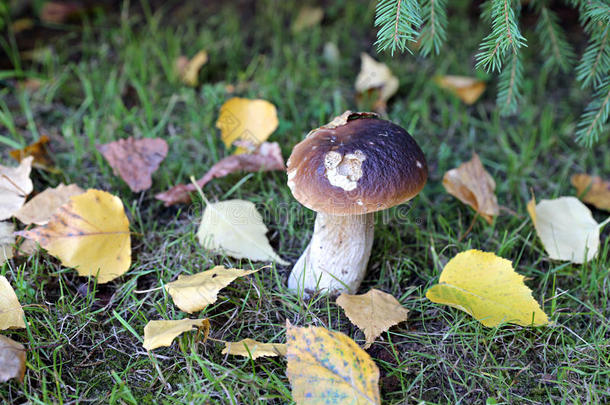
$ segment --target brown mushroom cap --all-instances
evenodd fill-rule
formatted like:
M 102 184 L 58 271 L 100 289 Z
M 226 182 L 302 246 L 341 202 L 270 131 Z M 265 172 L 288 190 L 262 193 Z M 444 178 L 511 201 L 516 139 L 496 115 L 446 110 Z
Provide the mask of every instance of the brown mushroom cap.
M 327 125 L 310 132 L 304 140 L 295 146 L 287 163 L 288 184 L 294 196 L 301 204 L 315 211 L 337 215 L 358 215 L 389 208 L 409 200 L 419 193 L 426 183 L 428 173 L 426 160 L 422 151 L 415 141 L 402 127 L 385 120 L 377 119 L 374 113 L 354 113 L 347 111 Z

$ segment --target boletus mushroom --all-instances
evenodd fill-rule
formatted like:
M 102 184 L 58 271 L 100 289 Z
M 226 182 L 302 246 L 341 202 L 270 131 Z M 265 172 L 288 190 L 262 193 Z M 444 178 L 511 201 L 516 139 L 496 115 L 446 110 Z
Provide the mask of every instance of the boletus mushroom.
M 311 131 L 304 140 L 295 146 L 287 163 L 288 186 L 296 199 L 304 206 L 317 212 L 312 239 L 290 274 L 288 282 L 288 288 L 307 293 L 317 290 L 327 290 L 332 293 L 346 292 L 355 293 L 364 277 L 372 246 L 374 231 L 374 212 L 386 209 L 410 200 L 420 192 L 427 180 L 427 163 L 422 151 L 413 138 L 401 127 L 391 122 L 380 119 L 373 113 L 358 113 L 347 111 L 326 125 Z

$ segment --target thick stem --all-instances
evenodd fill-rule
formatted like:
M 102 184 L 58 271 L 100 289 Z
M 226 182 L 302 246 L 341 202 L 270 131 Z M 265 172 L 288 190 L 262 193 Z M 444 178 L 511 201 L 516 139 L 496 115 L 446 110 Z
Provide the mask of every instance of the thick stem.
M 370 213 L 362 215 L 340 216 L 318 213 L 315 222 L 313 236 L 308 246 L 293 268 L 288 281 L 288 288 L 302 292 L 321 290 L 327 290 L 331 292 L 344 292 L 355 293 L 364 277 L 372 246 L 374 233 L 374 214 Z

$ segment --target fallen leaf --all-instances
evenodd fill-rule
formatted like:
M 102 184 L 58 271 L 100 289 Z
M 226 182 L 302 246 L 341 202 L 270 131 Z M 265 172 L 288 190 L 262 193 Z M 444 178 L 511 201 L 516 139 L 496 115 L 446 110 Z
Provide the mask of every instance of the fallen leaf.
M 235 258 L 245 258 L 255 261 L 274 261 L 284 265 L 289 264 L 276 254 L 265 236 L 268 230 L 264 224 L 261 216 L 252 202 L 241 200 L 229 200 L 215 203 L 207 202 L 197 234 L 200 244 L 206 249 L 224 253 Z
M 276 107 L 268 101 L 260 99 L 253 99 L 255 100 L 233 97 L 222 105 L 216 125 L 221 130 L 221 137 L 227 149 L 237 140 L 246 140 L 257 146 L 266 140 L 275 131 L 279 124 Z M 244 153 L 244 149 L 238 148 L 236 153 Z
M 456 96 L 466 104 L 471 105 L 478 100 L 485 90 L 486 86 L 485 82 L 471 77 L 450 75 L 443 76 L 436 76 L 433 81 L 442 88 L 448 91 Z
M 366 340 L 364 350 L 370 347 L 377 337 L 394 325 L 407 320 L 407 315 L 409 311 L 401 305 L 399 301 L 391 295 L 376 289 L 372 289 L 365 294 L 359 295 L 352 295 L 343 293 L 337 298 L 336 303 L 343 308 L 350 321 L 364 332 Z
M 24 320 L 24 312 L 13 289 L 5 276 L 0 276 L 0 330 L 25 328 L 26 326 Z
M 298 15 L 294 20 L 292 24 L 291 29 L 293 33 L 297 33 L 309 28 L 319 25 L 322 20 L 324 15 L 324 10 L 320 7 L 315 7 L 303 6 L 299 11 Z
M 235 172 L 242 171 L 253 172 L 262 171 L 285 170 L 285 166 L 279 145 L 275 142 L 272 143 L 264 142 L 252 153 L 246 153 L 235 155 L 231 155 L 222 159 L 211 167 L 211 168 L 202 178 L 197 181 L 198 187 L 203 188 L 211 179 L 222 177 Z M 169 206 L 179 203 L 188 203 L 192 200 L 190 194 L 196 191 L 194 184 L 179 184 L 164 192 L 158 194 L 154 197 L 164 202 L 165 206 Z
M 380 404 L 379 379 L 379 370 L 368 354 L 347 336 L 339 332 L 333 332 L 321 327 L 293 327 L 287 321 L 287 368 L 286 373 L 291 383 L 293 399 L 297 404 L 328 404 L 332 403 L 341 404 Z
M 166 156 L 168 151 L 168 146 L 165 140 L 158 138 L 150 138 L 136 139 L 129 137 L 130 138 L 120 140 L 106 144 L 97 146 L 97 149 L 106 159 L 115 172 L 126 182 L 132 191 L 137 192 L 143 191 L 149 189 L 152 185 L 152 180 L 151 176 L 157 169 Z
M 259 270 L 244 270 L 232 268 L 228 269 L 222 266 L 216 266 L 213 269 L 192 275 L 180 275 L 177 280 L 169 283 L 165 285 L 165 289 L 172 297 L 176 305 L 184 312 L 191 313 L 202 310 L 208 305 L 214 303 L 217 299 L 217 293 L 237 278 L 251 274 Z
M 399 86 L 399 81 L 385 64 L 378 62 L 366 53 L 361 53 L 361 70 L 356 78 L 355 89 L 359 93 L 358 97 L 363 98 L 369 93 L 373 93 L 371 97 L 373 97 L 373 109 L 377 111 L 385 111 L 387 102 L 396 92 Z
M 49 136 L 43 135 L 35 142 L 22 149 L 18 149 L 9 151 L 10 156 L 14 159 L 20 162 L 27 157 L 32 156 L 34 159 L 32 163 L 32 167 L 45 170 L 54 173 L 59 173 L 58 169 L 54 167 L 54 163 L 49 154 L 48 145 L 50 141 Z
M 468 313 L 487 327 L 495 327 L 503 323 L 512 323 L 524 326 L 538 326 L 550 323 L 546 315 L 532 296 L 531 291 L 524 283 L 524 277 L 514 271 L 511 261 L 497 256 L 493 253 L 476 250 L 469 250 L 458 254 L 446 264 L 440 276 L 438 284 L 433 286 L 427 291 L 426 296 L 432 302 L 448 305 Z
M 22 160 L 19 166 L 15 168 L 11 167 L 0 166 L 0 220 L 4 220 L 10 218 L 24 203 L 27 195 L 31 193 L 33 189 L 33 185 L 30 179 L 31 168 L 33 157 L 27 157 Z
M 45 1 L 42 7 L 40 18 L 43 22 L 59 24 L 63 23 L 80 14 L 84 11 L 83 7 L 79 4 L 75 2 L 51 1 Z
M 190 60 L 184 56 L 177 58 L 175 62 L 175 69 L 181 81 L 188 86 L 195 87 L 198 85 L 198 75 L 201 68 L 203 66 L 208 62 L 208 55 L 205 50 L 201 50 Z
M 600 225 L 595 220 L 587 207 L 575 197 L 562 197 L 552 200 L 541 200 L 537 205 L 534 198 L 527 204 L 527 209 L 534 224 L 537 233 L 550 258 L 556 260 L 569 261 L 580 264 L 595 258 L 598 252 L 600 243 Z
M 10 222 L 0 222 L 0 266 L 5 262 L 13 257 L 13 247 L 15 243 L 15 238 L 13 234 L 14 230 L 14 225 Z
M 63 265 L 76 268 L 80 276 L 97 276 L 97 283 L 104 284 L 122 275 L 128 270 L 131 263 L 131 254 L 129 224 L 121 200 L 109 193 L 89 188 L 85 193 L 70 198 L 68 203 L 60 207 L 45 226 L 40 226 L 28 231 L 16 232 L 21 236 L 36 241 L 52 255 L 60 259 Z
M 452 169 L 446 172 L 443 178 L 443 185 L 449 194 L 453 195 L 465 204 L 473 207 L 490 225 L 493 221 L 493 217 L 499 215 L 499 208 L 496 197 L 494 193 L 495 187 L 495 182 L 483 166 L 477 154 L 473 152 L 473 158 L 469 161 L 461 164 L 458 168 Z
M 14 255 L 18 257 L 21 256 L 30 256 L 34 254 L 40 248 L 37 242 L 29 239 L 19 238 L 22 242 L 17 246 L 15 250 Z
M 577 193 L 583 201 L 592 205 L 599 209 L 610 211 L 610 181 L 605 181 L 600 177 L 597 176 L 593 177 L 587 174 L 576 174 L 571 177 L 571 184 L 577 189 Z
M 84 193 L 85 191 L 76 185 L 72 184 L 67 186 L 62 183 L 57 188 L 49 188 L 32 198 L 13 215 L 26 225 L 33 223 L 39 225 L 45 225 L 58 208 L 68 202 L 71 197 Z
M 18 19 L 13 21 L 11 25 L 11 29 L 14 35 L 22 32 L 28 30 L 32 29 L 35 25 L 34 20 L 30 18 L 20 18 Z
M 228 354 L 246 357 L 247 358 L 256 359 L 260 357 L 264 357 L 285 356 L 287 352 L 286 344 L 270 343 L 263 343 L 250 339 L 244 339 L 238 342 L 225 342 L 225 347 L 222 351 L 222 354 Z
M 7 337 L 0 335 L 0 382 L 5 382 L 14 378 L 23 383 L 23 381 L 26 369 L 26 354 L 25 347 L 21 344 Z
M 194 328 L 208 330 L 210 326 L 208 319 L 185 319 L 181 320 L 165 320 L 149 321 L 144 329 L 144 340 L 143 345 L 146 350 L 149 351 L 159 347 L 170 346 L 175 338 L 181 334 Z M 205 332 L 205 336 L 207 336 L 207 332 Z

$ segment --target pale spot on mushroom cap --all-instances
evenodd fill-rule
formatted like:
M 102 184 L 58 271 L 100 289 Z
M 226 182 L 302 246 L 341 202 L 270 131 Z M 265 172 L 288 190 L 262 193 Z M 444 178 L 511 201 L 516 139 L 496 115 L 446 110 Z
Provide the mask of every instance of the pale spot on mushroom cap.
M 325 166 L 327 170 L 325 174 L 331 185 L 342 188 L 346 191 L 354 190 L 357 186 L 357 182 L 363 176 L 362 166 L 362 162 L 366 159 L 366 155 L 361 150 L 357 150 L 352 153 L 349 153 L 344 156 L 335 151 L 328 152 L 325 156 Z
M 325 155 L 324 160 L 324 164 L 327 169 L 332 169 L 336 168 L 341 161 L 343 156 L 339 153 L 335 151 L 330 151 Z
M 356 203 L 360 206 L 364 205 L 363 204 L 362 200 L 358 199 Z
M 291 191 L 294 189 L 295 185 L 295 184 L 294 180 L 293 180 L 297 173 L 297 169 L 294 169 L 289 171 L 288 170 L 287 175 L 288 179 L 287 184 Z
M 416 165 L 418 168 L 422 168 L 423 166 L 420 161 L 416 161 Z

